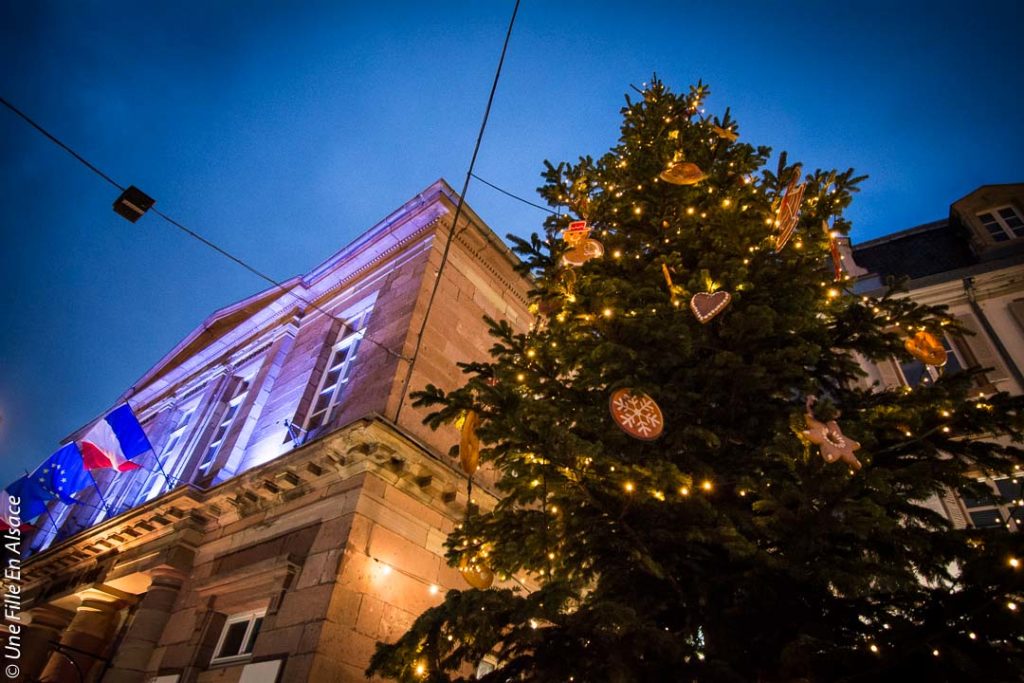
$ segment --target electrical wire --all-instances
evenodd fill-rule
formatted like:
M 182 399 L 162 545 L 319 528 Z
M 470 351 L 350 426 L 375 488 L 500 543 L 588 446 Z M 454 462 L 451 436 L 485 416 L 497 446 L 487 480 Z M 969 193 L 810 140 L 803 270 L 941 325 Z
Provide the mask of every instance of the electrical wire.
M 516 200 L 553 215 L 559 215 L 558 212 L 549 208 L 533 202 L 512 193 L 488 181 L 474 173 L 472 177 L 499 192 Z
M 184 225 L 167 214 L 155 208 L 150 208 L 153 213 L 175 228 L 232 261 L 248 271 L 309 307 L 323 314 L 327 317 L 347 327 L 351 327 L 351 323 L 325 310 L 320 306 L 290 289 L 281 282 L 251 265 L 243 259 Z M 98 176 L 122 192 L 127 189 L 116 181 L 7 100 L 0 95 L 0 104 L 2 104 Z M 411 358 L 403 355 L 369 336 L 365 336 L 364 340 L 376 346 L 396 358 L 411 362 Z
M 447 238 L 431 292 L 427 302 L 412 354 L 412 359 L 408 365 L 395 415 L 394 422 L 397 423 L 407 395 L 410 382 L 433 304 L 440 286 L 443 271 L 447 263 L 451 245 L 455 237 L 459 218 L 465 204 L 465 198 L 471 178 L 474 177 L 473 171 L 488 121 L 511 35 L 521 0 L 516 0 L 506 34 L 475 145 Z

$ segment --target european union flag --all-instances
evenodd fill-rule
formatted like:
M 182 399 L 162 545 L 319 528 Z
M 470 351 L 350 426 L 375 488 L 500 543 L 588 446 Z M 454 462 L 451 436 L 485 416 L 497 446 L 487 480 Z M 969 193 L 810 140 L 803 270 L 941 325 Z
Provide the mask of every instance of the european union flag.
M 18 517 L 22 527 L 46 511 L 47 503 L 53 496 L 35 479 L 27 475 L 18 479 L 6 487 L 6 494 L 0 502 L 1 517 L 0 526 L 5 527 L 10 527 L 11 510 L 9 500 L 9 496 L 20 498 Z
M 92 485 L 93 481 L 90 474 L 84 467 L 83 459 L 76 443 L 69 443 L 53 454 L 29 476 L 38 483 L 52 495 L 58 498 L 63 502 L 70 504 L 79 502 L 72 495 Z

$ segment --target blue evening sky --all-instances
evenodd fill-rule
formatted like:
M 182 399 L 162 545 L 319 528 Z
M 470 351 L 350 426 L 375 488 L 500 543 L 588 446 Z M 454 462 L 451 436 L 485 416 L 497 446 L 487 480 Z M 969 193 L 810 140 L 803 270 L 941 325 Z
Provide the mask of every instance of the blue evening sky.
M 156 198 L 160 208 L 280 279 L 306 271 L 439 177 L 461 187 L 512 5 L 512 1 L 438 2 L 66 2 L 5 2 L 0 5 L 0 92 L 123 184 L 135 184 Z M 543 158 L 557 161 L 602 152 L 615 142 L 622 94 L 655 72 L 678 91 L 701 77 L 713 87 L 708 110 L 733 109 L 745 140 L 784 149 L 810 167 L 852 167 L 871 176 L 850 212 L 857 241 L 943 217 L 950 203 L 981 184 L 1022 181 L 1024 64 L 1019 52 L 1023 11 L 1018 2 L 547 2 L 524 0 L 476 170 L 481 177 L 534 200 Z M 50 454 L 65 435 L 94 418 L 210 312 L 264 288 L 261 281 L 150 215 L 132 226 L 110 210 L 117 192 L 4 109 L 0 109 L 0 480 L 5 483 Z M 467 200 L 498 233 L 536 231 L 545 215 L 476 183 Z

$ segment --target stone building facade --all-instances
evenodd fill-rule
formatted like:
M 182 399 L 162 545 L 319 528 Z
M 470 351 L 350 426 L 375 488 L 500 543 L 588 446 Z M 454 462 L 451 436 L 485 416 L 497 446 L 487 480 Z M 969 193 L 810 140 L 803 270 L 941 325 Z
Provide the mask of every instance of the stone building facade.
M 397 638 L 421 611 L 441 601 L 447 589 L 464 586 L 461 576 L 444 562 L 443 541 L 467 508 L 466 479 L 447 452 L 458 439 L 452 428 L 432 432 L 422 424 L 424 412 L 411 406 L 406 391 L 432 384 L 452 389 L 463 381 L 455 361 L 480 359 L 491 345 L 483 315 L 528 327 L 527 284 L 514 270 L 515 255 L 467 206 L 461 214 L 411 378 L 407 371 L 452 225 L 457 195 L 440 180 L 309 273 L 216 312 L 124 393 L 155 447 L 136 472 L 97 474 L 100 487 L 76 506 L 53 505 L 29 541 L 33 553 L 23 566 L 20 680 L 138 682 L 360 681 L 377 640 Z M 493 503 L 488 473 L 480 471 L 472 492 L 478 504 Z
M 888 278 L 905 278 L 906 296 L 924 304 L 944 306 L 972 335 L 947 334 L 944 340 L 949 360 L 942 370 L 917 362 L 889 361 L 881 364 L 863 363 L 869 374 L 866 383 L 912 388 L 935 380 L 940 373 L 975 367 L 987 369 L 976 379 L 979 397 L 1000 390 L 1019 396 L 1024 390 L 1024 203 L 1024 183 L 982 186 L 950 205 L 948 218 L 887 235 L 846 249 L 847 272 L 856 278 L 855 291 L 868 295 L 884 294 Z M 1024 524 L 1024 467 L 1017 468 L 1021 475 L 990 478 L 978 474 L 978 480 L 986 483 L 994 495 L 984 498 L 965 497 L 951 491 L 940 500 L 931 501 L 935 509 L 946 515 L 956 526 L 1003 526 L 1019 531 Z

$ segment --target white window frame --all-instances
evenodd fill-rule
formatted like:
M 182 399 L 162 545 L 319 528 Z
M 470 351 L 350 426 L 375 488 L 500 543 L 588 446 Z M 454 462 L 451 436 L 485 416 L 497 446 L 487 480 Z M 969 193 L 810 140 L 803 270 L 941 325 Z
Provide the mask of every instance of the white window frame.
M 183 409 L 162 450 L 161 455 L 166 456 L 171 454 L 180 446 L 187 431 L 198 408 L 199 400 L 197 399 L 190 405 Z
M 251 658 L 254 644 L 253 629 L 257 621 L 265 618 L 267 609 L 262 609 L 231 615 L 226 618 L 214 651 L 214 656 L 211 660 L 211 665 L 243 661 Z M 240 647 L 244 650 L 248 645 L 249 651 L 236 654 L 223 656 L 220 654 L 230 627 L 241 622 L 248 622 Z
M 336 409 L 342 402 L 345 387 L 350 379 L 352 369 L 359 354 L 359 347 L 364 337 L 369 319 L 373 309 L 372 304 L 350 319 L 351 325 L 346 327 L 341 331 L 340 338 L 331 348 L 327 364 L 317 384 L 317 390 L 313 397 L 309 412 L 305 420 L 304 432 L 308 432 L 317 429 L 330 422 Z M 317 407 L 323 395 L 329 391 L 330 396 L 326 405 L 318 411 Z M 334 360 L 339 351 L 350 350 L 341 362 L 336 364 Z M 327 385 L 328 379 L 334 370 L 339 371 L 333 385 Z M 321 416 L 323 417 L 313 426 L 314 419 Z
M 240 407 L 251 389 L 251 378 L 240 377 L 236 376 L 232 396 L 227 402 L 224 409 L 220 415 L 218 424 L 212 435 L 212 439 L 205 447 L 205 452 L 202 460 L 196 470 L 207 475 L 220 451 L 225 439 L 238 416 Z
M 184 447 L 190 428 L 198 410 L 200 399 L 197 397 L 183 407 L 160 454 L 155 456 L 158 462 L 139 492 L 139 496 L 135 503 L 137 505 L 152 500 L 162 493 L 169 484 L 170 471 L 174 467 L 168 467 L 173 456 Z
M 1000 206 L 978 212 L 977 217 L 985 231 L 986 236 L 993 242 L 1006 242 L 1024 237 L 1024 229 L 1022 229 L 1022 233 L 1018 235 L 1007 223 L 1005 218 L 998 212 L 1008 210 L 1021 222 L 1024 223 L 1024 218 L 1016 206 L 1009 204 Z M 992 232 L 989 224 L 981 217 L 990 216 L 1002 231 L 1004 239 L 998 239 Z

